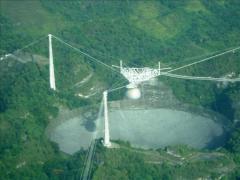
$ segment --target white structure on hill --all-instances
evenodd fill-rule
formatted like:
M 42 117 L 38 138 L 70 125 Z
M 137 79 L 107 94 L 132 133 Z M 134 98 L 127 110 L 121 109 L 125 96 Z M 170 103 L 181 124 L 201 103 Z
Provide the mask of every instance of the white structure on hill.
M 111 145 L 110 139 L 109 126 L 108 110 L 107 100 L 108 92 L 106 91 L 104 91 L 103 94 L 104 111 L 104 141 L 103 143 L 105 147 L 110 147 Z
M 50 34 L 48 35 L 49 41 L 49 73 L 50 87 L 51 89 L 56 90 L 55 79 L 54 68 L 53 57 L 52 42 L 52 35 Z

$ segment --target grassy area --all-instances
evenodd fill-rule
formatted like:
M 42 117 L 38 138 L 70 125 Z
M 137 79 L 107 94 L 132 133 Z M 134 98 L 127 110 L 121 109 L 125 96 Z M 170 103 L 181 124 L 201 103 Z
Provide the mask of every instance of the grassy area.
M 201 11 L 201 12 L 205 13 L 209 13 L 209 12 L 206 8 L 201 1 L 202 0 L 191 0 L 186 4 L 185 9 L 186 11 L 191 12 L 196 12 L 196 13 Z
M 156 2 L 146 1 L 139 1 L 133 11 L 134 12 L 130 17 L 131 22 L 138 28 L 142 30 L 146 33 L 154 37 L 155 38 L 162 40 L 168 40 L 168 39 L 176 37 L 179 33 L 183 31 L 187 24 L 186 21 L 182 15 L 179 11 L 172 12 L 170 13 L 168 8 L 167 8 L 163 6 L 159 3 L 155 1 Z
M 67 25 L 66 23 L 61 23 L 65 20 L 64 19 L 60 14 L 51 13 L 45 9 L 42 5 L 40 1 L 35 1 L 25 0 L 21 1 L 15 0 L 10 1 L 5 0 L 1 1 L 1 15 L 8 17 L 12 22 L 14 27 L 16 30 L 25 34 L 32 34 L 36 37 L 37 36 L 41 36 L 46 35 L 50 33 L 54 34 Z

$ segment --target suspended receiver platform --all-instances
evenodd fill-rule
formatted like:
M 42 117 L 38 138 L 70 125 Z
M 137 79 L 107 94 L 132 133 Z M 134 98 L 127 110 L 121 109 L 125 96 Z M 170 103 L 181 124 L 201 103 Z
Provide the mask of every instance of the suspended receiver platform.
M 158 64 L 158 68 L 156 69 L 151 68 L 147 67 L 140 68 L 132 67 L 134 68 L 127 67 L 123 67 L 122 61 L 120 61 L 120 66 L 113 66 L 119 68 L 120 68 L 120 73 L 128 80 L 130 84 L 126 87 L 129 88 L 134 88 L 138 86 L 141 82 L 147 81 L 160 75 L 161 74 L 161 70 L 172 69 L 170 68 L 161 68 L 160 61 Z

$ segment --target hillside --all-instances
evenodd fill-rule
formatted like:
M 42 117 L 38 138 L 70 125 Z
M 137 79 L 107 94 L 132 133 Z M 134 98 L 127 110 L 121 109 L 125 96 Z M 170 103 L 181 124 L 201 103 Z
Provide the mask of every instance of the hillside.
M 57 85 L 58 91 L 54 92 L 49 89 L 48 74 L 48 45 L 47 34 L 51 33 L 109 65 L 118 65 L 121 58 L 126 66 L 141 66 L 156 67 L 159 60 L 165 68 L 169 66 L 174 68 L 209 56 L 240 45 L 240 4 L 239 0 L 223 1 L 190 0 L 174 1 L 104 1 L 57 1 L 39 0 L 35 1 L 1 0 L 0 5 L 0 58 L 9 53 L 13 54 L 0 62 L 0 175 L 2 179 L 72 179 L 80 177 L 86 152 L 82 150 L 74 155 L 70 156 L 59 151 L 58 145 L 49 141 L 45 134 L 45 130 L 50 121 L 56 118 L 61 107 L 72 109 L 85 106 L 91 107 L 95 112 L 99 105 L 102 91 L 108 88 L 126 84 L 126 80 L 102 66 L 93 62 L 87 57 L 73 50 L 54 40 L 53 45 Z M 181 102 L 203 107 L 217 112 L 229 119 L 231 133 L 228 143 L 220 151 L 214 150 L 208 153 L 221 153 L 228 159 L 226 164 L 212 172 L 208 172 L 204 169 L 196 176 L 186 176 L 186 169 L 192 166 L 197 168 L 203 165 L 199 161 L 195 164 L 189 161 L 186 166 L 181 166 L 178 170 L 170 165 L 172 160 L 166 160 L 166 164 L 161 164 L 165 172 L 155 176 L 160 177 L 173 178 L 176 170 L 178 176 L 188 178 L 205 177 L 204 173 L 213 178 L 221 176 L 234 179 L 240 176 L 237 170 L 240 164 L 239 156 L 240 150 L 239 131 L 240 109 L 240 83 L 231 83 L 227 84 L 214 82 L 182 80 L 165 77 L 158 77 L 159 81 L 163 82 L 171 88 L 174 94 Z M 219 57 L 207 62 L 177 71 L 176 74 L 215 77 L 222 77 L 233 73 L 234 77 L 240 77 L 240 52 L 236 52 Z M 110 160 L 114 154 L 98 145 L 96 152 L 100 159 L 94 166 L 92 176 L 95 180 L 103 177 L 103 173 L 116 162 Z M 118 161 L 120 167 L 119 171 L 113 172 L 119 178 L 131 179 L 140 169 L 133 171 L 131 175 L 125 172 L 132 168 L 120 163 L 124 160 L 123 155 L 132 156 L 133 148 L 127 147 L 126 151 L 120 152 Z M 130 159 L 128 163 L 135 163 L 138 159 L 142 162 L 141 166 L 158 169 L 157 165 L 150 165 L 144 161 L 153 161 L 137 155 L 136 159 Z M 120 92 L 110 96 L 110 100 L 121 99 L 125 91 Z M 20 51 L 15 51 L 40 38 L 39 42 Z M 204 166 L 211 167 L 215 164 L 206 162 Z M 100 167 L 102 161 L 109 161 L 109 164 L 104 164 Z M 96 94 L 90 98 L 83 97 L 92 94 Z M 154 177 L 146 176 L 145 179 L 154 179 Z M 190 149 L 198 154 L 202 152 Z

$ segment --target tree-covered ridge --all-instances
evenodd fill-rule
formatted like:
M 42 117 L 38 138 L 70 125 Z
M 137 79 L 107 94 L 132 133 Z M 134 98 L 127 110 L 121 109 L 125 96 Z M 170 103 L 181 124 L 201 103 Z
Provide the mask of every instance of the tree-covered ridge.
M 130 65 L 155 67 L 159 60 L 166 66 L 176 67 L 195 60 L 206 57 L 206 54 L 225 49 L 239 45 L 240 27 L 240 4 L 238 0 L 224 1 L 191 0 L 177 1 L 94 1 L 49 1 L 45 0 L 35 1 L 11 1 L 1 0 L 0 35 L 1 39 L 0 50 L 1 55 L 17 50 L 32 41 L 50 33 L 54 34 L 82 49 L 110 65 L 119 63 L 119 59 L 123 59 L 125 64 Z M 81 151 L 72 157 L 61 153 L 56 144 L 49 142 L 44 133 L 47 124 L 57 115 L 59 106 L 65 106 L 72 108 L 97 103 L 100 98 L 95 97 L 89 101 L 77 96 L 77 92 L 87 92 L 94 84 L 100 93 L 104 88 L 112 85 L 115 80 L 119 82 L 119 77 L 91 62 L 85 57 L 62 46 L 55 41 L 53 42 L 56 67 L 56 74 L 58 91 L 54 93 L 49 88 L 47 59 L 48 55 L 47 38 L 40 44 L 24 50 L 21 56 L 25 60 L 29 55 L 33 59 L 23 64 L 10 57 L 5 61 L 0 61 L 0 176 L 4 179 L 77 179 L 81 173 L 85 155 L 85 151 Z M 226 85 L 206 82 L 199 82 L 161 78 L 164 82 L 171 86 L 176 96 L 184 102 L 207 107 L 219 112 L 231 120 L 234 130 L 226 147 L 229 152 L 223 152 L 235 161 L 236 171 L 239 164 L 239 121 L 240 117 L 239 94 L 240 87 L 239 83 Z M 199 176 L 204 176 L 209 167 L 215 166 L 210 162 L 190 163 L 182 167 L 174 167 L 167 165 L 168 161 L 160 166 L 146 164 L 144 159 L 141 155 L 133 154 L 130 147 L 117 154 L 117 163 L 113 160 L 115 155 L 99 146 L 95 157 L 99 168 L 95 167 L 93 174 L 94 178 L 102 177 L 102 173 L 115 165 L 122 167 L 108 175 L 113 177 L 132 178 L 137 175 L 150 179 L 155 175 L 160 178 L 172 178 L 176 174 L 185 176 L 189 169 L 197 171 L 198 167 L 204 167 Z M 234 76 L 239 76 L 240 70 L 239 51 L 235 53 L 188 69 L 176 72 L 181 74 L 218 77 L 236 72 Z M 92 73 L 94 74 L 87 86 L 78 88 L 75 85 Z M 227 171 L 233 175 L 226 174 L 227 178 L 239 177 L 239 172 Z M 211 172 L 211 177 L 220 177 Z M 159 168 L 164 169 L 157 174 Z M 108 164 L 101 161 L 110 161 Z M 197 56 L 201 57 L 190 59 Z
M 231 156 L 223 152 L 218 152 L 198 151 L 182 145 L 158 150 L 145 150 L 133 148 L 126 143 L 118 142 L 119 146 L 118 148 L 110 149 L 103 149 L 99 144 L 95 155 L 94 164 L 95 171 L 92 175 L 92 179 L 127 179 L 176 179 L 194 179 L 203 178 L 216 179 L 220 178 L 233 179 L 239 175 L 239 172 Z

